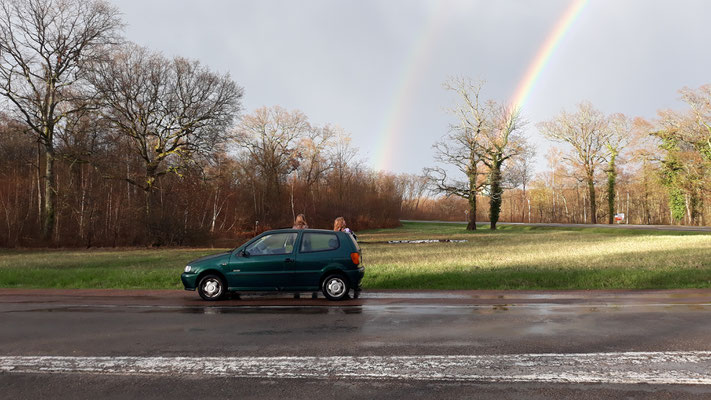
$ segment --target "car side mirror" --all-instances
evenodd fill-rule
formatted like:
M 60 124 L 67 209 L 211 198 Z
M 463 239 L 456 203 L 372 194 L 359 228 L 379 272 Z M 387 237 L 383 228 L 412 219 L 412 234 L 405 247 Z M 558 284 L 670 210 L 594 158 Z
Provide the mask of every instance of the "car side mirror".
M 249 257 L 249 252 L 245 251 L 247 250 L 242 250 L 239 252 L 239 256 L 245 257 Z

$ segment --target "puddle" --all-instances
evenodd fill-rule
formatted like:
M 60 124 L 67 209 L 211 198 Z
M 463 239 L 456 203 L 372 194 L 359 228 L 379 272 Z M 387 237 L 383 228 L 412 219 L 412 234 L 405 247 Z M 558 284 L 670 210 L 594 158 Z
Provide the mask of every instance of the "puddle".
M 379 315 L 488 315 L 494 313 L 500 313 L 543 316 L 597 313 L 644 312 L 668 312 L 671 308 L 677 312 L 711 312 L 711 304 L 649 304 L 627 305 L 616 304 L 578 305 L 569 305 L 548 303 L 530 304 L 520 304 L 500 303 L 498 304 L 464 305 L 434 304 L 424 305 L 387 304 L 379 305 L 352 305 L 330 306 L 325 305 L 263 306 L 203 306 L 195 305 L 173 306 L 129 305 L 72 305 L 5 311 L 5 313 L 91 313 L 186 314 L 216 315 L 221 314 L 257 314 L 332 315 L 336 316 L 364 314 Z
M 49 312 L 110 313 L 124 313 L 128 312 L 139 313 L 166 313 L 199 314 L 213 315 L 218 314 L 303 314 L 307 315 L 316 314 L 362 314 L 362 306 L 139 306 L 109 305 L 99 306 L 95 305 L 85 306 L 78 305 L 76 306 L 71 306 L 12 311 L 13 312 Z
M 364 241 L 358 242 L 361 244 L 414 244 L 437 243 L 465 243 L 469 240 L 461 239 L 421 239 L 419 240 L 400 240 L 378 241 Z
M 464 243 L 469 241 L 467 240 L 445 239 L 422 239 L 420 240 L 393 240 L 385 242 L 391 244 L 411 244 L 432 243 Z
M 473 297 L 467 294 L 445 293 L 431 293 L 427 292 L 409 293 L 403 293 L 399 292 L 397 293 L 375 292 L 361 292 L 360 297 L 362 299 L 469 299 Z

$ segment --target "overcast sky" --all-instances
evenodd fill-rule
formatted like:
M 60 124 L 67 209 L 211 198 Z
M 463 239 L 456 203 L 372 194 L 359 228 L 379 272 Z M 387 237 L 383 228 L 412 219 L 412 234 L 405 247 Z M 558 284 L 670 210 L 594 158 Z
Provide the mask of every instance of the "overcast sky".
M 395 138 L 383 164 L 392 172 L 417 172 L 433 163 L 431 145 L 445 134 L 451 118 L 444 110 L 457 99 L 441 88 L 448 76 L 464 76 L 485 80 L 484 97 L 507 102 L 546 38 L 570 4 L 569 0 L 472 1 L 358 0 L 111 0 L 122 11 L 128 39 L 163 53 L 195 58 L 219 72 L 229 71 L 233 79 L 245 89 L 245 114 L 261 106 L 277 105 L 303 111 L 313 124 L 335 123 L 350 132 L 366 163 L 379 167 L 377 147 L 387 143 L 380 137 L 387 133 Z M 621 112 L 631 116 L 653 117 L 660 108 L 682 108 L 677 91 L 684 86 L 695 87 L 711 82 L 711 54 L 709 50 L 711 1 L 696 0 L 590 0 L 559 44 L 533 88 L 523 110 L 531 140 L 538 146 L 539 170 L 546 167 L 543 158 L 550 144 L 540 137 L 534 125 L 586 99 L 605 113 Z

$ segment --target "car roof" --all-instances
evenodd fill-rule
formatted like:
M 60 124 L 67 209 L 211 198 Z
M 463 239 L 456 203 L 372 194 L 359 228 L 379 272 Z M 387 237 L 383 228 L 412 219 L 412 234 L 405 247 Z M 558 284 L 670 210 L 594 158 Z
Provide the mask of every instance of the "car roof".
M 290 232 L 300 232 L 300 231 L 312 233 L 338 233 L 338 231 L 336 231 L 325 229 L 311 229 L 313 228 L 305 229 L 283 228 L 281 229 L 276 229 L 263 232 L 264 233 L 269 233 Z

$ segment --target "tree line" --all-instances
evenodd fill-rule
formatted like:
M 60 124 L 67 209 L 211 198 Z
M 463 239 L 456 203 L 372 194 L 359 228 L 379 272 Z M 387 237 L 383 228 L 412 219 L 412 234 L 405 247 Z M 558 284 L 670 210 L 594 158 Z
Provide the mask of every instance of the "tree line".
M 446 81 L 444 88 L 456 92 L 458 103 L 450 110 L 454 120 L 445 136 L 433 146 L 438 165 L 424 170 L 422 175 L 403 176 L 403 217 L 417 219 L 468 220 L 468 229 L 476 229 L 476 221 L 487 220 L 493 230 L 499 220 L 519 222 L 614 223 L 617 215 L 619 223 L 706 225 L 711 217 L 711 85 L 680 89 L 681 98 L 688 107 L 683 111 L 660 110 L 656 119 L 631 118 L 619 113 L 606 115 L 587 102 L 579 103 L 573 111 L 563 111 L 552 119 L 538 123 L 537 127 L 543 136 L 555 144 L 546 155 L 548 169 L 536 174 L 532 169 L 534 149 L 528 142 L 519 110 L 480 98 L 482 83 L 463 78 Z
M 338 216 L 344 216 L 354 228 L 397 225 L 401 200 L 395 187 L 395 177 L 365 169 L 348 133 L 336 126 L 314 126 L 302 112 L 274 107 L 261 108 L 242 116 L 244 90 L 227 74 L 215 72 L 197 60 L 167 56 L 124 40 L 119 10 L 102 0 L 10 0 L 0 3 L 0 95 L 3 100 L 0 121 L 0 245 L 127 245 L 202 244 L 222 238 L 230 239 L 274 227 L 290 226 L 294 214 L 305 213 L 313 226 L 327 227 Z
M 485 219 L 494 230 L 498 221 L 596 223 L 613 222 L 616 214 L 625 213 L 624 222 L 650 224 L 706 224 L 711 214 L 709 192 L 711 157 L 711 86 L 679 91 L 688 108 L 681 111 L 662 110 L 654 120 L 604 114 L 587 101 L 535 126 L 556 145 L 547 153 L 548 170 L 534 172 L 535 149 L 528 137 L 528 125 L 517 108 L 482 97 L 483 84 L 466 78 L 449 79 L 443 86 L 457 98 L 446 134 L 433 147 L 436 164 L 417 175 L 397 175 L 366 169 L 349 134 L 335 125 L 314 125 L 304 113 L 275 106 L 258 108 L 245 115 L 242 104 L 244 91 L 229 74 L 216 72 L 196 60 L 167 56 L 123 39 L 120 12 L 104 0 L 7 0 L 0 3 L 0 237 L 0 246 L 53 245 L 84 246 L 233 244 L 235 238 L 271 228 L 290 226 L 295 214 L 306 214 L 311 226 L 327 228 L 336 216 L 343 216 L 354 229 L 397 226 L 401 218 L 467 220 L 469 230 Z

